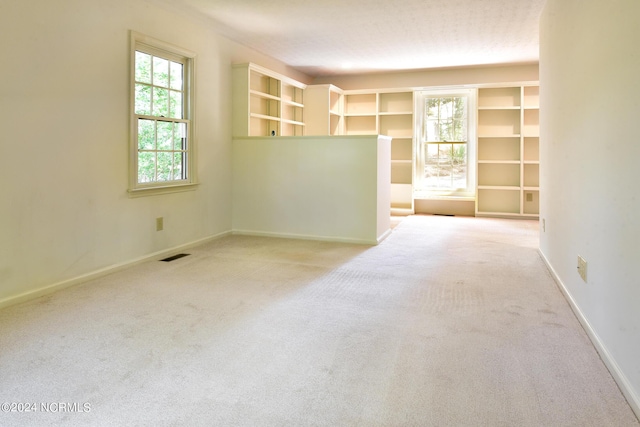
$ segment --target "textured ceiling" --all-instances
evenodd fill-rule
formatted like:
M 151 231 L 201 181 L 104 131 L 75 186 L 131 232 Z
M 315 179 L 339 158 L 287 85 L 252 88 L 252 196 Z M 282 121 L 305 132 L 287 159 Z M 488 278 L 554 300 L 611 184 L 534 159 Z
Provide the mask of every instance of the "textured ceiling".
M 540 13 L 546 0 L 247 0 L 173 0 L 209 17 L 219 33 L 231 39 L 277 59 L 312 76 L 366 72 L 512 63 L 538 62 L 538 26 Z

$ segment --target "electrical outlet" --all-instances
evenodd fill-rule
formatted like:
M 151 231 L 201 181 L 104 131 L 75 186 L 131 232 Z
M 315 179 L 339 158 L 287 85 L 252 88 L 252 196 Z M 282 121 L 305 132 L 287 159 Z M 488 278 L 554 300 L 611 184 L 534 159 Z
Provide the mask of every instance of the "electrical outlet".
M 546 221 L 543 217 L 542 222 L 542 228 L 543 232 L 546 232 Z
M 163 229 L 163 217 L 160 217 L 156 218 L 156 231 L 162 231 Z
M 580 276 L 586 284 L 587 280 L 587 264 L 586 260 L 582 257 L 578 255 L 578 264 L 577 269 Z

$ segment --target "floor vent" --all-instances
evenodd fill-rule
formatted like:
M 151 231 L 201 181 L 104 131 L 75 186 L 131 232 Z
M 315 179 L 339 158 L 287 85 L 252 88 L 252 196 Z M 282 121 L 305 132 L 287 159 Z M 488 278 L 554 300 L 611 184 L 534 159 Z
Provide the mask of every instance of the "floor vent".
M 435 213 L 432 215 L 439 216 L 447 216 L 452 217 L 456 215 L 452 214 L 445 214 Z
M 191 254 L 186 254 L 182 253 L 184 254 L 179 254 L 163 259 L 159 260 L 165 262 L 170 262 L 187 256 Z

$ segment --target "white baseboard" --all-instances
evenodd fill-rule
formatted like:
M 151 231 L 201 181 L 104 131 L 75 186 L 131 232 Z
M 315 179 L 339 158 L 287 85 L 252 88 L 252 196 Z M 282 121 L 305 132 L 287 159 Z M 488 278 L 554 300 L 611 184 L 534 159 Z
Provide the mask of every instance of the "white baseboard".
M 251 230 L 244 230 L 234 229 L 232 234 L 241 235 L 267 237 L 281 238 L 294 239 L 309 240 L 324 241 L 344 243 L 349 243 L 369 245 L 376 245 L 383 240 L 382 239 L 387 237 L 387 233 L 383 234 L 379 239 L 363 239 L 340 237 L 313 235 L 309 235 L 289 233 L 267 232 Z
M 185 244 L 163 250 L 131 260 L 109 266 L 89 273 L 26 292 L 17 295 L 4 298 L 0 300 L 0 309 L 12 305 L 24 302 L 91 280 L 126 269 L 144 262 L 163 258 L 184 250 L 215 240 L 232 233 L 228 231 Z
M 377 240 L 377 244 L 381 243 L 384 240 L 390 235 L 391 235 L 392 231 L 390 227 L 389 229 L 380 236 L 379 236 Z
M 626 376 L 587 319 L 557 274 L 548 260 L 539 248 L 538 252 L 551 274 L 559 288 L 565 297 L 577 318 L 582 325 L 585 331 L 626 399 L 636 416 L 640 419 L 640 398 Z

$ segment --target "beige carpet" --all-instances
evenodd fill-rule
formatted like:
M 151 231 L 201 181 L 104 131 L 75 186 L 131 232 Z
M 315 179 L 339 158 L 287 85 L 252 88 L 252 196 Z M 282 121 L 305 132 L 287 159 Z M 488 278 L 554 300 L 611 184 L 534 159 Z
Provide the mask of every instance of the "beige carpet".
M 190 251 L 191 255 L 169 263 L 149 262 L 59 293 L 0 311 L 0 402 L 36 403 L 36 412 L 0 412 L 1 426 L 93 425 L 104 426 L 638 426 L 638 422 L 537 254 L 537 222 L 414 215 L 400 222 L 389 238 L 376 247 L 320 242 L 240 236 L 230 236 Z

